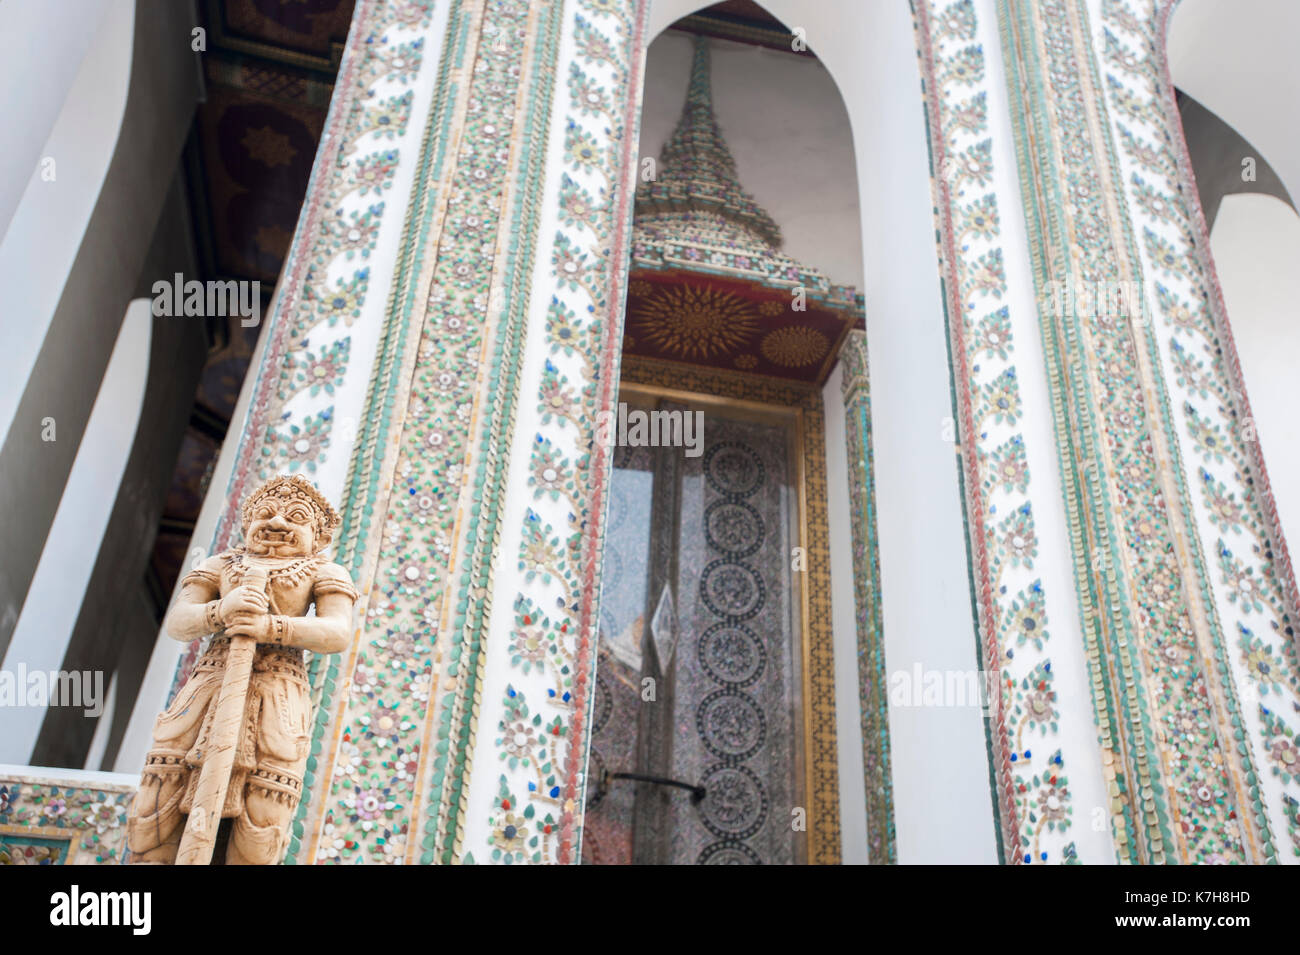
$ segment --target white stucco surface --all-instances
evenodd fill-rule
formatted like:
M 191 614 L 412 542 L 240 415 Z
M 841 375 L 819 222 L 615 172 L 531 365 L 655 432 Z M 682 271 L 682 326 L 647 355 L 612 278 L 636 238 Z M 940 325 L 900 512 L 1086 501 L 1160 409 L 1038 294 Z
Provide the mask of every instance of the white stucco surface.
M 129 306 L 33 579 L 3 661 L 3 670 L 10 673 L 60 670 L 81 609 L 81 599 L 98 558 L 99 547 L 117 499 L 117 492 L 134 443 L 149 375 L 152 318 L 149 300 L 139 299 Z M 5 712 L 0 741 L 0 762 L 21 763 L 31 758 L 46 711 L 45 707 L 19 706 Z M 101 674 L 104 693 L 113 674 Z
M 1285 538 L 1292 553 L 1300 544 L 1300 483 L 1291 477 L 1300 471 L 1300 417 L 1296 413 L 1293 391 L 1300 362 L 1300 303 L 1300 216 L 1282 201 L 1264 194 L 1228 195 L 1222 202 L 1211 236 L 1211 246 L 1253 416 L 1255 431 L 1262 449 Z
M 1300 126 L 1293 121 L 1295 104 L 1300 97 L 1300 63 L 1295 56 L 1294 38 L 1300 30 L 1300 4 L 1275 0 L 1181 0 L 1171 17 L 1167 45 L 1170 71 L 1175 84 L 1234 128 L 1260 151 L 1282 180 L 1291 196 L 1300 196 Z
M 39 136 L 39 156 L 54 160 L 51 168 L 34 161 L 14 171 L 23 185 L 7 223 L 5 207 L 0 207 L 0 284 L 6 291 L 5 306 L 0 315 L 0 440 L 8 432 L 99 198 L 115 149 L 126 106 L 131 71 L 135 6 L 133 0 L 113 0 L 106 4 L 87 4 L 87 17 L 102 13 L 97 43 L 82 45 L 80 27 L 65 34 L 55 50 L 43 49 L 44 58 L 53 60 L 68 55 L 55 84 L 67 97 L 53 102 L 48 88 L 38 95 L 45 112 L 26 117 L 31 136 Z M 16 158 L 32 145 L 7 124 L 4 175 L 10 171 L 9 139 L 17 143 Z M 40 80 L 28 76 L 7 85 L 9 89 L 40 87 Z M 11 1 L 0 7 L 0 22 L 10 15 Z M 7 75 L 18 77 L 14 63 L 4 59 Z M 39 50 L 41 44 L 28 36 L 24 42 Z M 0 202 L 9 203 L 12 197 L 5 193 Z

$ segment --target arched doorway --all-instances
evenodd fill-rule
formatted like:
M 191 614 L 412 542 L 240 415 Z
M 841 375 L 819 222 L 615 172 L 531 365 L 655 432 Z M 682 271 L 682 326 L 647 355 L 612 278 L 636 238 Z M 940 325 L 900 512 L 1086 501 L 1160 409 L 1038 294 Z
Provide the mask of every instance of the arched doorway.
M 642 155 L 650 155 L 637 191 L 618 415 L 608 434 L 615 449 L 602 590 L 602 613 L 583 855 L 590 862 L 759 862 L 834 861 L 839 855 L 834 706 L 825 689 L 834 685 L 821 388 L 850 329 L 862 320 L 859 296 L 784 252 L 780 226 L 741 182 L 737 167 L 781 183 L 790 204 L 802 193 L 823 204 L 822 231 L 841 234 L 842 269 L 858 272 L 852 148 L 830 78 L 807 56 L 790 55 L 787 31 L 774 22 L 768 33 L 780 53 L 687 30 L 725 32 L 734 21 L 696 15 L 651 47 Z M 784 141 L 765 137 L 760 111 L 782 89 L 824 128 L 796 130 L 788 139 L 834 171 L 776 179 L 791 157 L 764 155 L 750 142 L 769 142 L 778 153 Z M 663 75 L 690 55 L 685 104 L 659 156 L 651 155 Z M 751 148 L 738 164 L 715 111 L 714 48 L 720 49 L 730 125 Z M 818 244 L 805 227 L 802 244 Z M 792 123 L 778 112 L 774 126 Z

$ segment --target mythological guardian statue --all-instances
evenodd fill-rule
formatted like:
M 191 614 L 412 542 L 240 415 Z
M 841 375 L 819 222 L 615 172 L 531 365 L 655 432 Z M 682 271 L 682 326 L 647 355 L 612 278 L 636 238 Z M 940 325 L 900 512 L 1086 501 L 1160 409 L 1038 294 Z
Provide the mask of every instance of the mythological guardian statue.
M 317 488 L 300 476 L 279 476 L 253 491 L 241 509 L 245 545 L 207 559 L 184 578 L 182 590 L 163 623 L 169 635 L 184 643 L 211 633 L 211 643 L 169 708 L 156 720 L 153 742 L 128 819 L 128 843 L 133 864 L 207 864 L 211 859 L 221 818 L 233 819 L 225 859 L 226 864 L 278 864 L 286 848 L 290 825 L 301 796 L 303 773 L 310 745 L 311 703 L 303 652 L 339 653 L 351 642 L 352 610 L 358 596 L 347 571 L 323 555 L 341 521 Z M 314 602 L 315 616 L 306 616 Z

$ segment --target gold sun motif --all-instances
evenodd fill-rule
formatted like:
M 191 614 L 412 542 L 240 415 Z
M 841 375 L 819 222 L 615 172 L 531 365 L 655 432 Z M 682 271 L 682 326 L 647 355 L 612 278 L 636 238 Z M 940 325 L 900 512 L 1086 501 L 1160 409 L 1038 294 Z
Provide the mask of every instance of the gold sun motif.
M 799 367 L 816 362 L 827 354 L 830 344 L 826 336 L 819 331 L 802 326 L 788 326 L 771 332 L 765 336 L 761 344 L 762 354 L 773 363 L 787 367 Z
M 663 286 L 652 296 L 637 301 L 629 321 L 638 331 L 638 338 L 656 349 L 689 359 L 705 359 L 732 352 L 747 342 L 755 332 L 755 319 L 750 303 L 733 294 L 709 286 Z

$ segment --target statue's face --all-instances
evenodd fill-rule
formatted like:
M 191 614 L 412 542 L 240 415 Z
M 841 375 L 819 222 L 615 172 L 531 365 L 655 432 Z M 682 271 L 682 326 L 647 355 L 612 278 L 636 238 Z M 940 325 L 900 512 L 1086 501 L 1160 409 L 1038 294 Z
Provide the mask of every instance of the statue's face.
M 285 557 L 310 556 L 314 551 L 314 514 L 311 507 L 301 501 L 279 501 L 269 498 L 258 504 L 246 533 L 246 547 L 248 552 L 256 556 Z

